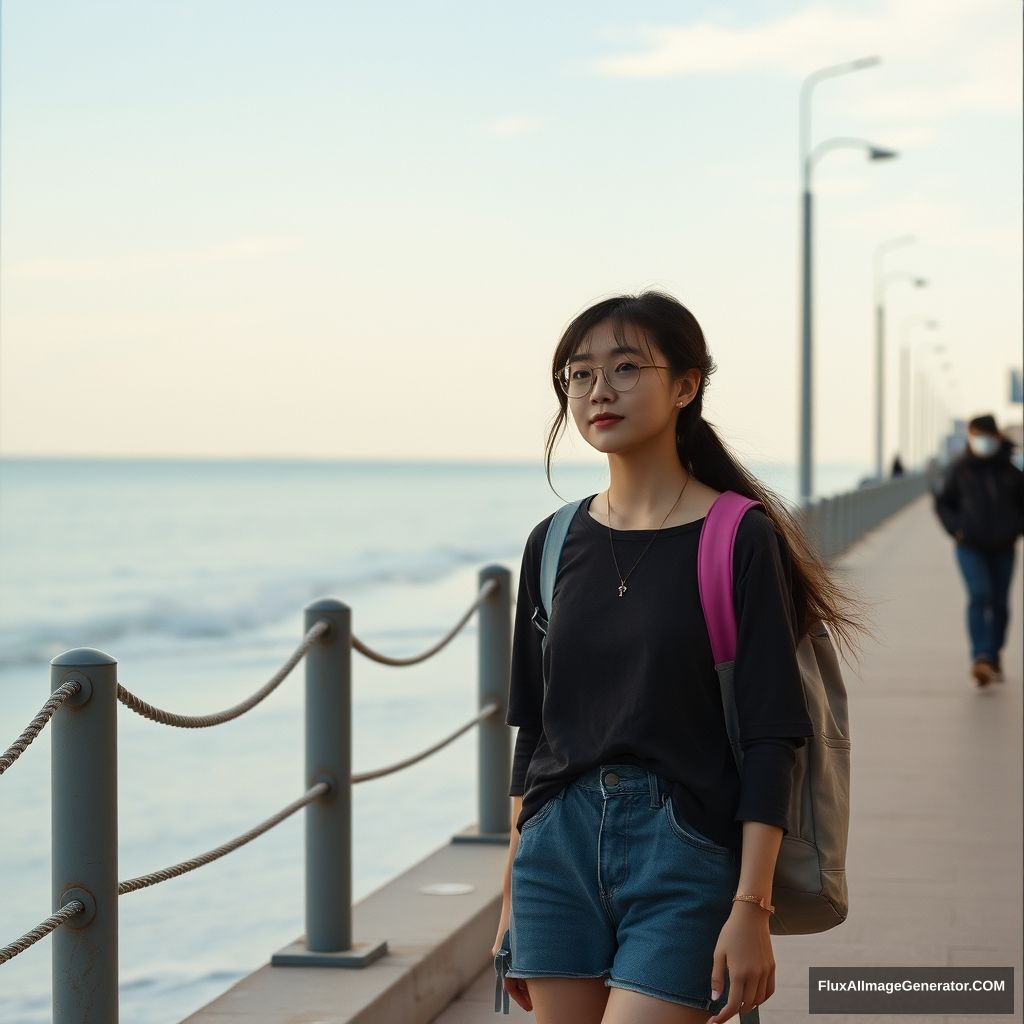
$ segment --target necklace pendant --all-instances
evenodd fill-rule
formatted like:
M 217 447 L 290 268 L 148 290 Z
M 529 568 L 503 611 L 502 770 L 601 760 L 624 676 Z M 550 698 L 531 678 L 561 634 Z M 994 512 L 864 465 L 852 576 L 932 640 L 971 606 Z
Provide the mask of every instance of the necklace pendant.
M 628 587 L 623 583 L 621 583 L 618 589 L 618 595 L 621 599 Z

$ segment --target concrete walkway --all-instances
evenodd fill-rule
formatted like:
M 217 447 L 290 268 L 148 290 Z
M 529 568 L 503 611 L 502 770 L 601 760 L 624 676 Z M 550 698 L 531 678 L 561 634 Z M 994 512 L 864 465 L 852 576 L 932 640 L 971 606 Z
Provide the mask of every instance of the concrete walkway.
M 1022 948 L 1022 661 L 1021 624 L 1024 613 L 1020 546 L 1012 589 L 1009 643 L 1004 653 L 1006 682 L 978 691 L 969 684 L 963 593 L 951 546 L 924 497 L 901 512 L 852 550 L 840 565 L 841 574 L 873 605 L 876 639 L 865 642 L 862 661 L 844 672 L 850 699 L 853 766 L 851 835 L 848 856 L 850 915 L 841 927 L 819 936 L 774 938 L 778 989 L 760 1013 L 765 1024 L 809 1019 L 807 988 L 808 966 L 1014 966 L 1016 1015 L 985 1015 L 987 1022 L 1020 1020 Z M 435 1020 L 437 1024 L 475 1024 L 502 1019 L 493 1012 L 494 972 L 490 966 Z M 936 1019 L 952 1024 L 975 1022 L 978 1016 L 826 1015 L 821 1020 L 854 1024 L 905 1024 Z M 512 1002 L 509 1020 L 534 1019 Z

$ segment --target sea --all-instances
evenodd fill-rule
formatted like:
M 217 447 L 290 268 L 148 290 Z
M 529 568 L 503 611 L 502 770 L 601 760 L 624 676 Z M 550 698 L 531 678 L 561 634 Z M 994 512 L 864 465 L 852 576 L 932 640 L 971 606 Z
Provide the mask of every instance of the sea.
M 494 563 L 509 567 L 516 585 L 524 543 L 533 526 L 564 502 L 602 490 L 608 483 L 606 462 L 554 465 L 550 485 L 541 464 L 370 461 L 48 459 L 0 458 L 0 752 L 18 736 L 49 696 L 50 658 L 75 647 L 96 647 L 116 658 L 119 683 L 150 702 L 173 711 L 200 715 L 232 706 L 267 682 L 301 641 L 304 605 L 316 598 L 334 595 L 352 608 L 354 634 L 375 650 L 401 657 L 422 651 L 443 636 L 476 597 L 480 568 Z M 206 868 L 118 899 L 121 1024 L 177 1024 L 304 932 L 302 813 Z M 249 829 L 303 793 L 302 666 L 254 711 L 215 729 L 181 730 L 157 725 L 118 707 L 118 878 L 125 879 L 185 860 Z M 472 729 L 442 751 L 405 770 L 353 788 L 353 898 L 359 901 L 476 821 L 476 734 Z M 353 653 L 353 771 L 362 772 L 392 763 L 431 745 L 476 713 L 476 626 L 473 618 L 454 641 L 427 662 L 406 668 L 385 667 Z M 29 931 L 50 914 L 50 732 L 48 728 L 0 779 L 0 947 Z M 42 1024 L 51 1020 L 51 940 L 47 938 L 0 967 L 0 1023 Z M 816 467 L 820 495 L 855 489 L 867 469 L 856 463 Z M 795 466 L 748 463 L 749 469 L 791 504 L 796 500 Z

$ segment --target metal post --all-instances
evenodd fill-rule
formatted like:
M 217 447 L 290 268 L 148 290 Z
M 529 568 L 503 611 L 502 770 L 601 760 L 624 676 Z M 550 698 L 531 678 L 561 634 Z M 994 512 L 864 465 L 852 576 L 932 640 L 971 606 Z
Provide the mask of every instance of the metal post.
M 876 315 L 876 431 L 875 445 L 876 449 L 876 478 L 879 482 L 884 479 L 883 457 L 884 453 L 884 397 L 885 393 L 884 382 L 884 309 L 883 303 L 877 302 L 875 311 Z
M 810 188 L 806 187 L 803 194 L 802 279 L 802 326 L 799 485 L 799 500 L 802 505 L 813 499 L 812 402 L 812 230 L 813 200 Z
M 352 937 L 351 766 L 351 608 L 331 598 L 313 602 L 305 608 L 304 633 L 321 620 L 329 624 L 329 631 L 305 656 L 305 788 L 326 780 L 333 787 L 330 795 L 311 804 L 305 809 L 306 853 L 305 902 L 306 946 L 312 953 L 350 949 Z
M 85 903 L 85 910 L 52 933 L 52 979 L 53 1021 L 62 1024 L 85 1024 L 93 1021 L 118 1022 L 118 915 L 116 659 L 96 649 L 80 648 L 65 652 L 51 661 L 51 692 L 72 678 L 83 688 L 53 716 L 51 743 L 51 858 L 52 904 L 54 912 L 75 898 Z
M 932 377 L 929 377 L 928 386 L 926 393 L 926 449 L 929 458 L 933 458 L 935 454 L 936 442 L 935 420 L 936 390 Z
M 924 446 L 922 432 L 922 427 L 924 392 L 924 381 L 922 371 L 918 368 L 914 375 L 914 441 L 915 463 L 923 470 L 925 463 L 923 452 Z
M 321 598 L 304 609 L 304 634 L 319 621 L 326 621 L 330 629 L 305 655 L 305 789 L 325 780 L 332 787 L 329 793 L 305 807 L 305 912 L 306 928 L 305 943 L 296 943 L 274 954 L 271 961 L 274 966 L 307 966 L 313 964 L 344 967 L 362 967 L 386 953 L 386 942 L 352 942 L 351 652 L 352 648 L 351 608 L 335 598 Z
M 909 345 L 904 345 L 901 351 L 900 376 L 900 457 L 906 469 L 913 468 L 909 456 L 909 425 L 910 403 L 909 352 Z
M 478 730 L 478 819 L 480 837 L 493 836 L 496 842 L 507 844 L 511 825 L 511 807 L 508 792 L 511 773 L 511 757 L 509 729 L 505 722 L 507 704 L 512 637 L 511 626 L 511 573 L 505 566 L 493 564 L 480 569 L 478 581 L 481 587 L 489 580 L 495 580 L 499 587 L 480 605 L 478 640 L 478 698 L 480 706 L 492 702 L 498 703 L 498 712 L 480 723 Z

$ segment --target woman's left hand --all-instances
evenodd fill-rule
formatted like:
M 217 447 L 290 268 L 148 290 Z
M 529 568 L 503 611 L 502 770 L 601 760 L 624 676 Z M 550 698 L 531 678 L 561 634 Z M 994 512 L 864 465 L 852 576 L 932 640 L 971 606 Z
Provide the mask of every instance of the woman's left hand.
M 711 986 L 714 999 L 723 991 L 727 972 L 730 986 L 729 998 L 725 1006 L 716 1014 L 708 1019 L 707 1024 L 721 1024 L 740 1012 L 747 1012 L 764 1003 L 775 992 L 775 964 L 771 944 L 768 914 L 765 910 L 749 903 L 734 903 L 734 909 L 720 933 L 714 953 Z

